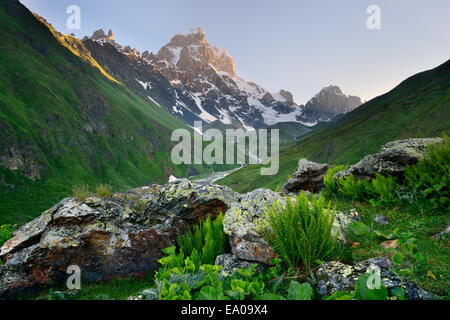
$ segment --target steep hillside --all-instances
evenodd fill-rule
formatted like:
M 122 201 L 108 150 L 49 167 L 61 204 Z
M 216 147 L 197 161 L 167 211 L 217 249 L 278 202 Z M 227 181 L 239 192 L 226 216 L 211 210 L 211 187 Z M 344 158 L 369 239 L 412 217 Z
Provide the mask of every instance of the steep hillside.
M 85 184 L 94 185 L 101 182 L 111 183 L 115 188 L 125 188 L 155 182 L 165 182 L 170 174 L 181 176 L 197 173 L 195 169 L 184 166 L 173 166 L 170 160 L 170 134 L 174 128 L 187 128 L 184 123 L 149 100 L 138 96 L 110 76 L 90 59 L 80 41 L 66 35 L 55 35 L 18 1 L 8 0 L 0 3 L 0 89 L 0 199 L 0 223 L 22 223 L 50 206 L 61 198 L 68 195 L 74 185 Z M 61 41 L 69 41 L 64 47 L 54 37 Z
M 259 166 L 248 166 L 219 181 L 219 183 L 233 187 L 236 191 L 248 191 L 257 187 L 278 188 L 295 169 L 300 158 L 305 157 L 314 161 L 334 164 L 341 163 L 351 164 L 356 162 L 366 155 L 376 152 L 379 147 L 388 142 L 399 139 L 413 137 L 431 137 L 450 133 L 450 59 L 434 69 L 417 74 L 404 81 L 391 91 L 364 104 L 352 112 L 344 116 L 338 121 L 322 127 L 301 138 L 297 144 L 281 152 L 280 157 L 280 169 L 277 176 L 260 176 Z

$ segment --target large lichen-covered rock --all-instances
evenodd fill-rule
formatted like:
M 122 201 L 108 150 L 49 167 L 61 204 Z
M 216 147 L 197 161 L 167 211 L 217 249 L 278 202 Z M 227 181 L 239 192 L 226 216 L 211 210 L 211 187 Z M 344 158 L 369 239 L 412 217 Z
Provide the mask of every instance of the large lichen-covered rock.
M 256 261 L 268 264 L 272 258 L 277 256 L 264 238 L 260 235 L 259 228 L 259 222 L 264 217 L 266 209 L 278 201 L 284 202 L 286 200 L 277 193 L 267 189 L 257 189 L 242 196 L 239 202 L 232 204 L 231 208 L 226 212 L 223 223 L 224 225 L 224 232 L 230 236 L 230 242 L 233 254 L 240 259 L 251 261 Z
M 239 200 L 240 195 L 229 188 L 224 186 L 193 182 L 186 179 L 181 179 L 171 183 L 167 184 L 159 189 L 155 194 L 155 199 L 149 205 L 146 210 L 147 215 L 152 218 L 156 218 L 160 217 L 165 218 L 174 214 L 188 218 L 193 219 L 197 222 L 198 218 L 213 214 L 217 215 L 220 212 L 226 212 L 231 205 Z
M 319 164 L 308 160 L 303 158 L 299 160 L 297 169 L 293 172 L 289 179 L 282 187 L 280 192 L 283 194 L 287 194 L 291 193 L 298 194 L 302 190 L 313 192 L 317 192 L 324 187 L 323 180 L 324 176 L 330 167 L 328 164 Z
M 375 177 L 376 173 L 383 175 L 389 175 L 399 177 L 403 177 L 403 171 L 406 166 L 415 164 L 427 155 L 427 146 L 439 144 L 445 141 L 441 138 L 424 138 L 420 139 L 413 139 L 401 140 L 390 142 L 385 145 L 375 154 L 367 156 L 356 164 L 351 166 L 346 170 L 338 172 L 335 176 L 337 179 L 341 177 L 347 177 L 350 173 L 359 178 L 371 179 Z
M 269 264 L 271 259 L 277 257 L 276 254 L 261 234 L 260 230 L 266 219 L 266 210 L 276 202 L 285 204 L 287 198 L 282 197 L 280 194 L 266 189 L 257 189 L 242 196 L 239 202 L 232 204 L 231 208 L 226 212 L 223 223 L 225 232 L 230 236 L 230 241 L 232 252 L 237 258 L 248 261 L 254 261 Z M 358 220 L 359 216 L 355 209 L 348 212 L 335 212 L 335 217 L 332 229 L 332 234 L 336 236 L 338 241 L 344 242 L 348 224 L 353 221 Z
M 36 219 L 23 226 L 13 234 L 13 238 L 6 242 L 0 250 L 0 257 L 4 263 L 0 270 L 0 298 L 13 298 L 22 293 L 26 293 L 35 287 L 39 287 L 64 283 L 69 275 L 65 272 L 70 265 L 80 266 L 82 280 L 91 281 L 105 280 L 125 276 L 143 276 L 152 273 L 159 265 L 157 260 L 163 256 L 161 250 L 175 243 L 176 238 L 194 223 L 207 216 L 215 217 L 221 212 L 225 212 L 235 202 L 239 200 L 239 195 L 227 187 L 195 183 L 183 179 L 163 186 L 153 185 L 116 194 L 109 198 L 103 199 L 93 197 L 80 202 L 72 198 L 65 199 Z
M 349 265 L 334 261 L 322 264 L 316 272 L 316 276 L 318 281 L 317 288 L 318 293 L 323 296 L 330 295 L 338 291 L 350 291 L 354 290 L 357 279 L 364 273 L 370 273 L 375 267 L 380 271 L 379 276 L 388 290 L 389 294 L 393 288 L 401 287 L 401 279 L 389 269 L 392 265 L 390 259 L 383 257 L 379 258 L 374 258 L 359 262 L 353 265 Z M 409 281 L 404 281 L 405 295 L 406 299 L 432 299 L 437 297 L 435 295 L 421 288 L 415 284 Z

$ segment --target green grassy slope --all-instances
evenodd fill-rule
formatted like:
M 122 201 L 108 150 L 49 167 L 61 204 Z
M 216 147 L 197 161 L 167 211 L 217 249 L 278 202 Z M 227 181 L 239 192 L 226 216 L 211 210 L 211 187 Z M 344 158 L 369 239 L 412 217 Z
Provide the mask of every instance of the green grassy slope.
M 166 182 L 168 175 L 187 176 L 198 171 L 184 165 L 174 166 L 170 159 L 170 134 L 174 128 L 187 128 L 182 122 L 151 102 L 140 98 L 122 85 L 104 76 L 99 70 L 76 55 L 58 42 L 47 27 L 41 23 L 24 7 L 17 1 L 7 0 L 0 3 L 0 107 L 0 223 L 24 223 L 69 194 L 73 185 L 84 184 L 94 185 L 104 182 L 111 183 L 117 190 L 146 184 L 152 182 L 159 183 Z
M 338 121 L 313 132 L 307 136 L 301 138 L 297 144 L 284 150 L 280 154 L 280 170 L 276 176 L 261 176 L 259 166 L 248 166 L 222 179 L 218 183 L 230 186 L 234 189 L 241 192 L 263 187 L 275 189 L 282 185 L 296 168 L 298 160 L 303 157 L 319 162 L 352 164 L 358 161 L 366 155 L 374 153 L 384 144 L 393 140 L 414 137 L 427 137 L 438 136 L 449 132 L 450 126 L 450 60 L 434 69 L 417 74 L 404 81 L 391 91 L 364 104 Z

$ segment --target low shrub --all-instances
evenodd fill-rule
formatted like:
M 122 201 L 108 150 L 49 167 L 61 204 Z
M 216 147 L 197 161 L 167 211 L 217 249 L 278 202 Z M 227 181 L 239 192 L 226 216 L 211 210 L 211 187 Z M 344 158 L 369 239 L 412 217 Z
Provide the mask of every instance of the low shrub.
M 315 261 L 324 257 L 332 251 L 336 239 L 331 232 L 334 219 L 334 210 L 331 210 L 329 203 L 326 208 L 324 197 L 318 198 L 312 197 L 310 202 L 305 192 L 301 192 L 295 200 L 288 198 L 284 207 L 281 203 L 275 203 L 272 207 L 268 209 L 266 219 L 261 222 L 260 229 L 265 238 L 283 260 L 292 268 L 302 266 L 308 273 Z
M 324 184 L 326 188 L 326 190 L 332 193 L 337 193 L 339 188 L 337 181 L 335 178 L 335 174 L 340 171 L 348 169 L 347 168 L 347 166 L 343 165 L 339 165 L 329 169 L 324 177 Z
M 382 206 L 387 207 L 406 203 L 423 211 L 446 213 L 450 212 L 449 202 L 450 192 L 448 187 L 450 179 L 450 146 L 449 142 L 450 138 L 446 136 L 442 144 L 428 146 L 428 152 L 427 156 L 416 164 L 406 167 L 404 171 L 405 179 L 399 183 L 396 178 L 379 174 L 370 181 L 355 178 L 351 173 L 346 177 L 341 177 L 336 181 L 334 175 L 339 171 L 345 169 L 345 166 L 338 166 L 329 170 L 324 178 L 324 182 L 327 192 L 349 199 L 356 200 L 362 200 L 370 202 L 374 207 L 378 207 Z
M 393 177 L 389 176 L 385 177 L 377 173 L 375 178 L 371 182 L 366 184 L 368 192 L 371 197 L 370 201 L 373 206 L 387 206 L 392 205 L 399 202 L 397 194 L 397 190 L 399 190 L 400 186 Z
M 338 183 L 339 193 L 343 196 L 347 198 L 355 200 L 359 200 L 367 198 L 369 187 L 370 189 L 370 183 L 365 180 L 355 178 L 353 174 L 350 173 L 347 177 L 340 177 Z

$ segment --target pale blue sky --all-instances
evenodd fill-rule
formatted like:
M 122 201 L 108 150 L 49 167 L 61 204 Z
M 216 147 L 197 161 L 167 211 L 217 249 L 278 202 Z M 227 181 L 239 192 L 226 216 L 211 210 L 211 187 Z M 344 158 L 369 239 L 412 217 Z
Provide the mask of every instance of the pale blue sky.
M 135 47 L 141 52 L 145 50 L 156 52 L 176 34 L 197 26 L 203 28 L 210 43 L 226 48 L 236 61 L 237 73 L 247 80 L 253 81 L 272 91 L 283 89 L 291 91 L 297 103 L 304 103 L 323 87 L 332 84 L 340 86 L 345 93 L 358 95 L 367 100 L 388 91 L 410 75 L 435 67 L 450 58 L 450 0 L 423 1 L 419 0 L 345 0 L 341 1 L 325 0 L 306 1 L 302 0 L 156 0 L 20 0 L 31 10 L 43 16 L 61 32 L 72 33 L 66 27 L 66 8 L 73 3 L 81 7 L 82 28 L 74 33 L 80 38 L 102 27 L 106 32 L 112 28 L 118 43 Z M 366 8 L 373 3 L 381 8 L 381 30 L 369 30 L 366 26 Z

